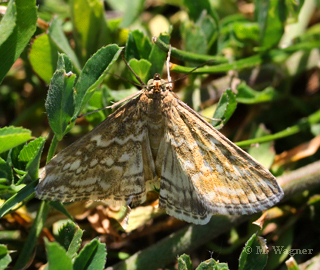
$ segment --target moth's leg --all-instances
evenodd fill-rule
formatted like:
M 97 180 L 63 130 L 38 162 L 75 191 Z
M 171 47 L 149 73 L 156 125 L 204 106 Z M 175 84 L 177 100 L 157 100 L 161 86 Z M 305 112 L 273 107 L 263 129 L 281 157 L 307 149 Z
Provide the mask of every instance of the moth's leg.
M 173 80 L 171 80 L 170 71 L 170 64 L 171 48 L 171 44 L 169 44 L 169 48 L 168 55 L 166 62 L 167 70 L 167 79 L 169 83 L 168 84 L 170 90 L 174 89 L 173 88 L 171 81 Z
M 128 62 L 127 62 L 123 53 L 121 51 L 121 56 L 126 65 L 134 75 L 139 82 L 141 83 L 141 87 L 145 87 L 146 86 L 144 82 L 142 80 L 135 72 L 130 66 Z

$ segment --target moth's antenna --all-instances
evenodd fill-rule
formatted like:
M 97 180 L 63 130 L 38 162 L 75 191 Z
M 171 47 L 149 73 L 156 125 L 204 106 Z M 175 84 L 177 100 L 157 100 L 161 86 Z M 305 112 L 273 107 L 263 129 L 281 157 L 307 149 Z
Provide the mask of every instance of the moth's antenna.
M 172 81 L 171 78 L 170 73 L 170 69 L 169 67 L 170 63 L 171 47 L 171 43 L 169 46 L 168 55 L 166 63 L 167 67 L 167 71 L 168 75 L 167 74 L 168 82 L 163 83 L 165 84 L 169 84 L 169 88 L 172 89 L 172 83 L 182 79 L 189 75 L 191 73 L 195 70 L 205 65 L 209 62 L 215 61 L 213 60 L 209 60 L 198 66 L 193 69 L 189 72 L 175 80 Z M 199 114 L 203 117 L 208 119 L 212 121 L 217 121 L 221 119 L 218 119 L 212 118 Z
M 172 81 L 165 82 L 165 84 L 167 84 L 175 82 L 182 79 L 186 77 L 194 71 L 203 66 L 211 62 L 216 61 L 214 60 L 209 60 L 205 62 L 196 67 L 182 76 Z M 170 47 L 171 49 L 171 46 Z
M 167 77 L 170 90 L 171 89 L 173 88 L 170 74 L 170 64 L 171 48 L 171 44 L 169 44 L 169 47 L 168 54 L 166 62 L 167 70 Z
M 108 74 L 123 80 L 128 82 L 134 85 L 139 87 L 143 87 L 145 85 L 141 85 L 137 83 L 127 79 L 116 74 L 108 72 L 105 73 Z
M 134 71 L 130 66 L 126 60 L 122 52 L 121 53 L 122 58 L 126 65 L 134 75 L 136 78 L 141 84 L 140 86 L 146 86 L 144 82 L 142 80 Z
M 80 118 L 87 115 L 103 110 L 108 109 L 114 109 L 114 108 L 128 100 L 133 98 L 141 94 L 142 92 L 142 90 L 141 90 L 137 92 L 117 102 L 110 106 L 109 106 L 95 110 L 81 115 L 76 118 Z
M 76 118 L 80 118 L 96 112 L 107 109 L 113 109 L 115 108 L 119 105 L 141 94 L 142 92 L 142 90 L 139 91 L 113 104 L 113 105 L 98 109 L 81 115 Z M 141 85 L 126 79 L 116 74 L 111 73 L 107 72 L 107 73 L 116 77 L 124 80 L 127 81 L 132 84 L 141 87 L 146 87 L 145 83 L 142 80 L 133 70 L 128 63 L 125 58 L 122 52 L 121 54 L 122 58 L 126 65 L 131 71 L 135 76 L 137 79 L 141 84 Z

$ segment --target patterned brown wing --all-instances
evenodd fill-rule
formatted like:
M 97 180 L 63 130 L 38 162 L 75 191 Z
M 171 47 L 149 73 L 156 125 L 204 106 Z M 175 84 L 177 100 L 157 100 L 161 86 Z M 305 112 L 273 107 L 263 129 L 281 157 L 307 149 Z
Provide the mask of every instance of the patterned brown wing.
M 200 197 L 188 174 L 181 165 L 175 149 L 172 145 L 170 139 L 170 135 L 167 133 L 165 137 L 160 144 L 159 153 L 157 157 L 156 168 L 161 171 L 160 193 L 159 198 L 159 207 L 165 209 L 168 214 L 177 218 L 191 223 L 200 224 L 206 224 L 212 215 L 207 209 Z
M 159 186 L 155 180 L 155 168 L 149 144 L 146 122 L 141 115 L 141 110 L 139 109 L 140 99 L 140 95 L 121 107 L 111 115 L 103 122 L 90 132 L 74 143 L 59 153 L 46 165 L 40 177 L 40 181 L 36 191 L 36 196 L 41 199 L 56 200 L 63 202 L 68 202 L 78 200 L 104 200 L 113 205 L 125 205 L 128 201 L 132 201 L 137 204 L 143 202 L 146 196 L 146 192 L 155 186 Z
M 184 220 L 198 224 L 204 224 L 208 222 L 212 214 L 252 214 L 263 210 L 272 206 L 282 198 L 283 192 L 272 174 L 249 155 L 230 141 L 205 121 L 195 112 L 180 100 L 175 99 L 172 108 L 167 116 L 166 135 L 162 147 L 162 167 L 160 201 L 160 206 L 170 214 Z M 159 158 L 156 164 L 156 171 L 161 162 Z

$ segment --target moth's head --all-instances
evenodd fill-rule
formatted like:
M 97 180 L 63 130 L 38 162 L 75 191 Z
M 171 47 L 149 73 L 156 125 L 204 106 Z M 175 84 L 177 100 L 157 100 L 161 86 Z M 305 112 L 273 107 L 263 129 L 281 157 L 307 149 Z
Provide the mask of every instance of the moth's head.
M 170 90 L 168 82 L 164 81 L 166 80 L 161 79 L 160 74 L 156 73 L 153 78 L 149 80 L 146 87 L 147 95 L 153 98 L 155 98 L 155 96 L 160 96 L 158 97 L 164 96 L 168 93 L 166 92 Z

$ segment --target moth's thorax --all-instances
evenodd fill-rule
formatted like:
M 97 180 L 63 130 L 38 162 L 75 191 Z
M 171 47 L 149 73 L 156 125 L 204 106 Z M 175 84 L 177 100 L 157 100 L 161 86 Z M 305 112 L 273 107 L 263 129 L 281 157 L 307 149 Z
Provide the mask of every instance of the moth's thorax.
M 156 100 L 160 99 L 160 100 L 165 98 L 170 90 L 169 91 L 169 86 L 167 82 L 165 80 L 161 79 L 159 74 L 157 72 L 154 76 L 154 78 L 149 80 L 147 84 L 147 86 L 145 90 L 146 95 L 151 99 Z
M 172 96 L 170 95 L 170 91 L 168 83 L 164 80 L 161 79 L 159 74 L 155 74 L 154 78 L 148 81 L 148 83 L 144 93 L 145 97 L 144 102 L 145 102 L 146 114 L 148 125 L 148 131 L 150 143 L 152 154 L 155 161 L 160 144 L 161 140 L 164 136 L 165 120 L 165 115 L 167 111 L 168 107 L 170 107 Z
M 169 85 L 166 81 L 161 79 L 159 74 L 156 73 L 153 79 L 149 80 L 147 85 L 144 91 L 145 97 L 144 102 L 146 106 L 146 113 L 148 117 L 156 123 L 160 121 L 162 118 L 164 111 L 168 104 L 167 104 L 170 99 L 170 92 Z

